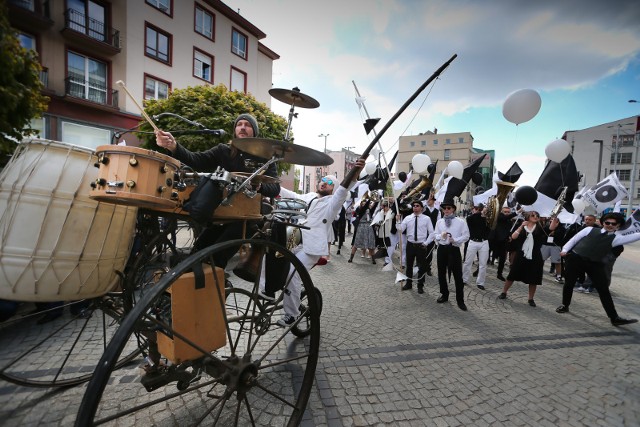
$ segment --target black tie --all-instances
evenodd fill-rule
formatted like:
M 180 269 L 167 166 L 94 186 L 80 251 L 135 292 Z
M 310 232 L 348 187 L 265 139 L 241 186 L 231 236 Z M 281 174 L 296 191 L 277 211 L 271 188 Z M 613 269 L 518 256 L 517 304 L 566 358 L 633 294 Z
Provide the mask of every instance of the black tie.
M 415 216 L 414 231 L 414 242 L 418 243 L 418 216 Z

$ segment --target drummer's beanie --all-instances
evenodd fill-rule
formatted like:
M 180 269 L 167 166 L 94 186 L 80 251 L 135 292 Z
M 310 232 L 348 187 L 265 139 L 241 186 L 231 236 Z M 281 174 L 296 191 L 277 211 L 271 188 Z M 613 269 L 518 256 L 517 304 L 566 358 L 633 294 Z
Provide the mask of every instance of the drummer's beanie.
M 233 129 L 233 133 L 235 137 L 235 129 L 237 124 L 239 120 L 244 120 L 248 121 L 251 125 L 253 129 L 254 133 L 254 137 L 258 137 L 259 135 L 259 128 L 258 123 L 254 116 L 250 114 L 246 113 L 239 115 L 234 122 Z

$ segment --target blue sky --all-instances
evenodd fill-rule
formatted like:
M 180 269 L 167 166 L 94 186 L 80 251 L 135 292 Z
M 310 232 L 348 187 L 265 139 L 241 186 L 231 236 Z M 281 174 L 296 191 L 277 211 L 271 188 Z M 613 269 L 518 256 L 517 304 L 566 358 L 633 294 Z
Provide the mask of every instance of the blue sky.
M 436 129 L 441 133 L 472 132 L 476 147 L 495 150 L 498 170 L 504 171 L 516 160 L 525 171 L 519 185 L 533 185 L 544 167 L 544 146 L 568 130 L 577 130 L 640 114 L 640 103 L 628 103 L 629 99 L 640 99 L 640 0 L 597 1 L 581 0 L 548 1 L 508 0 L 478 1 L 446 0 L 341 0 L 226 0 L 228 4 L 268 35 L 262 42 L 282 57 L 274 63 L 273 87 L 289 89 L 295 86 L 321 103 L 318 109 L 296 109 L 298 116 L 293 122 L 295 143 L 322 150 L 325 141 L 318 134 L 328 134 L 327 148 L 337 150 L 347 146 L 362 152 L 372 139 L 363 130 L 364 112 L 357 107 L 352 80 L 356 83 L 371 116 L 382 118 L 376 129 L 380 130 L 403 104 L 428 77 L 454 54 L 458 55 L 447 70 L 413 102 L 381 139 L 382 147 L 391 156 L 396 150 L 398 137 Z M 537 90 L 543 100 L 538 116 L 516 127 L 502 116 L 502 104 L 510 92 L 524 88 Z M 273 98 L 271 108 L 287 118 L 289 107 Z

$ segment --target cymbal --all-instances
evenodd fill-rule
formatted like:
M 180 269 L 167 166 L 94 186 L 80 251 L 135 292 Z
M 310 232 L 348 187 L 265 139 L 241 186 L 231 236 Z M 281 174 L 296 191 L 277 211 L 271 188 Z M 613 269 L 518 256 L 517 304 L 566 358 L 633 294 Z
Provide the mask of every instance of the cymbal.
M 275 88 L 271 89 L 268 91 L 271 96 L 280 101 L 289 105 L 292 105 L 303 108 L 316 108 L 320 105 L 318 101 L 311 97 L 303 93 L 296 87 L 291 90 Z
M 310 148 L 283 141 L 263 138 L 236 138 L 231 141 L 233 146 L 242 151 L 255 156 L 266 159 L 271 159 L 274 155 L 289 163 L 308 166 L 324 166 L 332 164 L 334 160 L 326 154 Z
M 276 183 L 281 181 L 277 178 L 270 176 L 262 174 L 253 177 L 251 180 L 252 183 Z M 252 174 L 253 173 L 241 172 L 232 172 L 231 175 L 241 177 L 245 179 L 249 178 Z

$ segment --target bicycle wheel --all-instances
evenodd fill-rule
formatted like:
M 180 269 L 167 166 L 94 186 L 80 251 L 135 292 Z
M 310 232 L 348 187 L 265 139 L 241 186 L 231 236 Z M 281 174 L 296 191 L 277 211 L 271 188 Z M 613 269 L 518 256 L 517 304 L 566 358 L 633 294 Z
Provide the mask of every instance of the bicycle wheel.
M 118 294 L 114 294 L 90 300 L 77 301 L 48 310 L 22 316 L 10 321 L 4 322 L 0 329 L 0 378 L 22 386 L 37 387 L 66 387 L 80 384 L 89 380 L 97 363 L 118 327 L 116 319 L 121 318 L 123 314 L 122 300 Z M 119 368 L 134 359 L 140 352 L 138 343 L 125 343 L 121 356 L 116 362 L 115 367 Z M 44 324 L 37 324 L 38 319 L 48 315 L 54 319 Z
M 299 319 L 308 318 L 309 334 L 305 340 L 297 339 L 292 332 L 293 325 L 281 329 L 275 322 L 283 313 L 283 291 L 276 302 L 266 302 L 258 295 L 260 274 L 256 274 L 251 281 L 244 280 L 232 273 L 237 259 L 231 259 L 226 272 L 211 269 L 216 253 L 246 244 L 259 254 L 258 266 L 265 252 L 277 252 L 290 262 L 306 293 L 311 294 L 314 288 L 308 272 L 293 254 L 278 244 L 259 240 L 236 240 L 212 246 L 190 256 L 162 277 L 158 283 L 148 291 L 123 321 L 96 368 L 82 401 L 76 422 L 78 426 L 143 422 L 168 425 L 298 425 L 301 421 L 311 392 L 318 356 L 320 332 L 318 298 L 310 298 Z M 157 347 L 162 358 L 149 369 L 138 372 L 128 369 L 115 370 L 115 363 L 131 336 L 138 334 L 150 337 L 150 354 Z M 204 265 L 204 286 L 200 288 L 192 270 Z M 183 291 L 186 295 L 197 295 L 187 299 L 192 305 L 185 311 L 181 308 Z M 294 288 L 289 274 L 284 284 L 285 291 Z M 213 344 L 202 336 L 214 331 Z M 206 323 L 198 313 L 212 313 Z M 197 326 L 196 330 L 184 325 L 191 321 Z M 178 356 L 178 344 L 187 349 Z M 222 322 L 216 322 L 216 309 Z M 174 347 L 166 349 L 167 339 Z

